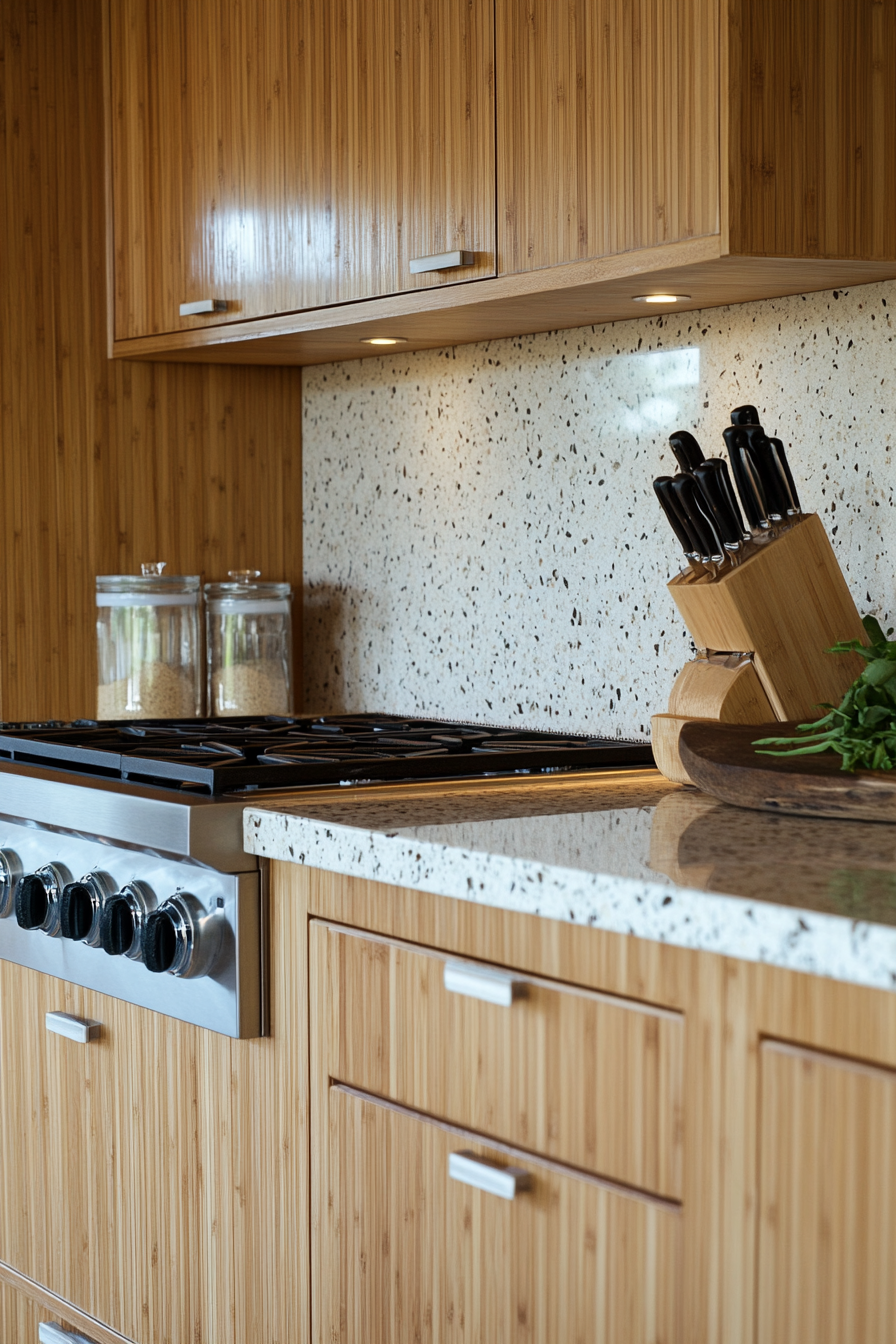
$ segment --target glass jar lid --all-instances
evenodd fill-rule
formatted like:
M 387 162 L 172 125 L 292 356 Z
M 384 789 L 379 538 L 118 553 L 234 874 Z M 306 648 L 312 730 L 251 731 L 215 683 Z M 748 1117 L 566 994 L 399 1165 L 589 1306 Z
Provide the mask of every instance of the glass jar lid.
M 146 562 L 141 565 L 141 575 L 100 575 L 96 577 L 96 606 L 132 606 L 199 605 L 200 575 L 163 575 L 166 562 Z
M 260 614 L 289 613 L 292 591 L 289 582 L 258 582 L 262 571 L 246 569 L 228 571 L 229 582 L 212 582 L 203 586 L 208 609 L 211 613 L 228 612 L 243 612 L 249 614 Z

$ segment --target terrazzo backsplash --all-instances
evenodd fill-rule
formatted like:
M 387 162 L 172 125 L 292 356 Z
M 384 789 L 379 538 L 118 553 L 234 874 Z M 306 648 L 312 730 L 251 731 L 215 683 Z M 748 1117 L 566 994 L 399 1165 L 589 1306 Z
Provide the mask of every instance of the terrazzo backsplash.
M 749 401 L 785 443 L 804 508 L 821 513 L 861 613 L 874 610 L 887 623 L 895 610 L 896 518 L 892 474 L 896 284 L 892 283 L 417 353 L 400 353 L 304 370 L 305 707 L 313 712 L 376 711 L 628 737 L 648 735 L 651 714 L 665 709 L 671 683 L 693 648 L 665 586 L 683 560 L 651 490 L 653 476 L 677 470 L 666 437 L 675 428 L 691 428 L 708 455 L 723 453 L 721 434 L 731 407 Z

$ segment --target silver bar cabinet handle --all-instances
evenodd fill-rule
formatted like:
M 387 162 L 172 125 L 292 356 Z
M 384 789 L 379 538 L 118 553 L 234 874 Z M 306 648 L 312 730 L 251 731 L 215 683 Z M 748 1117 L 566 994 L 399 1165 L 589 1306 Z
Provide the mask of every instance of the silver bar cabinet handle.
M 531 1188 L 531 1175 L 523 1169 L 516 1167 L 499 1167 L 478 1158 L 468 1150 L 449 1154 L 449 1178 L 507 1200 L 513 1200 L 517 1193 Z
M 524 982 L 515 981 L 512 974 L 462 963 L 445 962 L 442 981 L 446 990 L 484 1001 L 499 1006 L 510 1007 L 515 998 L 525 997 L 526 987 Z
M 92 1340 L 81 1334 L 65 1330 L 54 1322 L 40 1322 L 38 1329 L 38 1338 L 39 1344 L 95 1344 Z
M 78 1043 L 86 1043 L 98 1037 L 100 1033 L 101 1024 L 91 1020 L 76 1017 L 60 1011 L 46 1012 L 45 1025 L 48 1030 Z
M 227 301 L 220 299 L 204 299 L 180 304 L 179 312 L 181 316 L 189 316 L 227 311 Z
M 410 259 L 409 266 L 411 274 L 417 274 L 451 269 L 475 265 L 475 252 L 466 250 L 455 251 Z

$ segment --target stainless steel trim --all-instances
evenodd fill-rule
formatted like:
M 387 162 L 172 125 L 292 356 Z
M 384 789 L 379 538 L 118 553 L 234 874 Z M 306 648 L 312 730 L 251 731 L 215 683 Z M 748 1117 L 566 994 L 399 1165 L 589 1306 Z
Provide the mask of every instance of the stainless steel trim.
M 188 316 L 206 314 L 227 311 L 227 301 L 219 299 L 203 299 L 179 304 L 179 316 Z
M 86 1043 L 100 1035 L 101 1024 L 90 1019 L 79 1018 L 61 1011 L 50 1011 L 45 1014 L 45 1023 L 47 1030 L 78 1043 Z
M 38 1329 L 38 1344 L 96 1344 L 95 1341 L 80 1333 L 67 1330 L 53 1322 L 40 1322 Z
M 513 1200 L 517 1194 L 531 1188 L 531 1175 L 525 1169 L 517 1167 L 501 1167 L 476 1157 L 472 1152 L 466 1150 L 449 1154 L 449 1178 L 507 1200 Z
M 510 1007 L 515 998 L 523 997 L 526 992 L 525 982 L 516 981 L 512 974 L 465 963 L 445 962 L 443 976 L 444 987 L 447 991 L 478 999 L 501 1007 Z
M 151 854 L 181 856 L 225 872 L 254 871 L 258 861 L 243 850 L 242 812 L 253 797 L 226 799 L 181 796 L 169 791 L 135 785 L 117 780 L 101 779 L 0 760 L 0 816 L 66 834 L 97 838 L 112 844 L 128 846 Z
M 14 907 L 14 897 L 16 885 L 23 872 L 21 861 L 14 850 L 0 850 L 0 918 L 5 918 L 13 914 Z
M 475 252 L 467 250 L 460 250 L 410 259 L 409 265 L 410 273 L 415 274 L 439 271 L 475 265 Z

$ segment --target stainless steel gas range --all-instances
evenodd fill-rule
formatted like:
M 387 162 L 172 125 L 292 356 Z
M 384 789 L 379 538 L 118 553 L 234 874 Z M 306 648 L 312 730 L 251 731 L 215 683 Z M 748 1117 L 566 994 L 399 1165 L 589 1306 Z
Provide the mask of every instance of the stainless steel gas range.
M 265 907 L 258 861 L 242 850 L 243 807 L 323 785 L 537 773 L 652 765 L 649 745 L 380 715 L 220 721 L 0 724 L 0 957 L 224 1034 L 247 1037 L 265 1034 Z

